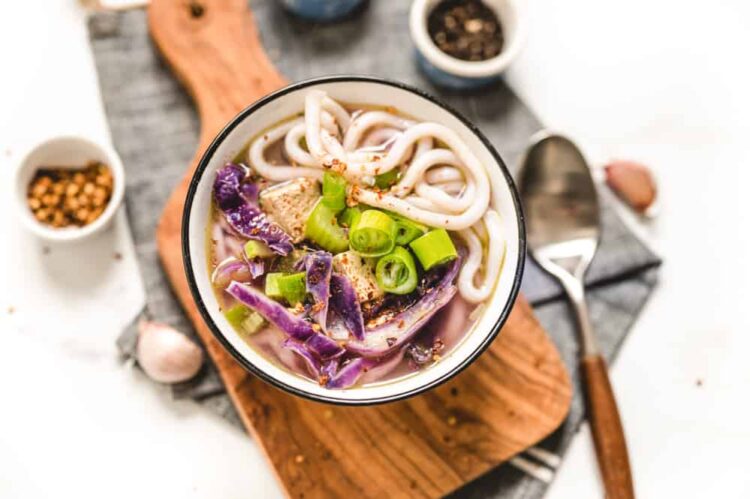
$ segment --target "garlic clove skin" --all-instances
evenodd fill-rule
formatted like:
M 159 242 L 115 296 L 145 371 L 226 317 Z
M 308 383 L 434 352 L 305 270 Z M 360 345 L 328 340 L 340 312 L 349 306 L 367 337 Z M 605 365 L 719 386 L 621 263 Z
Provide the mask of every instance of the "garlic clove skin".
M 657 196 L 656 183 L 648 167 L 642 164 L 632 161 L 614 161 L 605 166 L 607 184 L 615 193 L 633 209 L 640 214 L 645 214 L 654 203 Z
M 189 380 L 197 374 L 203 363 L 203 353 L 199 346 L 186 336 L 168 325 L 149 321 L 140 321 L 136 352 L 138 363 L 150 378 L 161 383 L 177 383 Z

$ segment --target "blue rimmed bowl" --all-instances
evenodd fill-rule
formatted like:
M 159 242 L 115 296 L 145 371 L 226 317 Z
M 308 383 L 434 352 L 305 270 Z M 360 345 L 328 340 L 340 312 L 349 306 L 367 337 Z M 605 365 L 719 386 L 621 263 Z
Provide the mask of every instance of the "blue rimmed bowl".
M 441 0 L 414 0 L 410 12 L 410 33 L 416 48 L 417 63 L 424 74 L 436 85 L 452 89 L 463 90 L 479 88 L 498 81 L 504 72 L 520 51 L 526 36 L 526 17 L 520 0 L 484 0 L 485 4 L 495 12 L 499 20 L 504 37 L 504 44 L 501 52 L 496 57 L 483 61 L 466 61 L 451 56 L 440 50 L 430 37 L 427 26 L 429 15 Z
M 351 13 L 362 4 L 364 0 L 281 0 L 281 2 L 287 10 L 298 16 L 312 21 L 325 22 L 333 21 L 346 16 Z

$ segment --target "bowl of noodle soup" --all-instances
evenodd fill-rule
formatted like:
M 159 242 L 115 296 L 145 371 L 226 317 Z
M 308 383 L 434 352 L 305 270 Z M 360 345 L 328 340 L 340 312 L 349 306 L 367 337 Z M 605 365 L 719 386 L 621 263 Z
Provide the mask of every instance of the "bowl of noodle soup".
M 194 174 L 186 200 L 182 228 L 184 264 L 190 288 L 201 315 L 220 343 L 244 367 L 281 390 L 317 401 L 351 405 L 368 405 L 398 400 L 421 393 L 449 379 L 473 362 L 494 340 L 508 316 L 518 294 L 525 256 L 525 233 L 518 195 L 506 165 L 485 137 L 466 118 L 428 94 L 407 85 L 371 77 L 333 76 L 298 82 L 264 97 L 244 110 L 221 131 L 204 154 Z

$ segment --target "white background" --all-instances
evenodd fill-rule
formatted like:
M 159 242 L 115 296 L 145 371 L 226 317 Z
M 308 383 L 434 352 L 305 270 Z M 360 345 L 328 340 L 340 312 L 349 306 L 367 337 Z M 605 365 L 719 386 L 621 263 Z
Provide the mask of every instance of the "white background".
M 660 181 L 661 216 L 638 230 L 665 259 L 659 287 L 626 342 L 611 373 L 627 432 L 637 491 L 641 497 L 749 497 L 750 483 L 745 449 L 750 443 L 750 364 L 746 359 L 750 348 L 748 199 L 750 87 L 750 8 L 743 1 L 631 0 L 624 2 L 593 0 L 529 0 L 531 28 L 527 48 L 508 74 L 508 81 L 547 124 L 574 137 L 596 165 L 611 158 L 634 158 L 652 165 Z M 85 246 L 51 247 L 49 253 L 21 227 L 11 204 L 11 173 L 22 150 L 50 133 L 82 133 L 103 141 L 109 140 L 82 12 L 74 0 L 4 1 L 0 29 L 0 340 L 0 497 L 276 497 L 282 494 L 256 446 L 249 438 L 191 402 L 176 402 L 137 372 L 119 365 L 113 340 L 144 299 L 122 212 L 113 230 Z M 578 435 L 549 494 L 549 499 L 601 497 L 588 429 Z

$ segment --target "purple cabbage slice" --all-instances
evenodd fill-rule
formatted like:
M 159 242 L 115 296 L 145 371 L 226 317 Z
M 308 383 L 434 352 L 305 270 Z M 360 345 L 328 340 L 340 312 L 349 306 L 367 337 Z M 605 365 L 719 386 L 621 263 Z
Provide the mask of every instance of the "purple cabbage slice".
M 364 358 L 355 358 L 339 368 L 335 375 L 326 382 L 326 387 L 332 389 L 339 389 L 348 388 L 354 385 L 366 371 L 377 363 L 377 360 Z
M 433 361 L 434 351 L 432 347 L 427 347 L 419 343 L 412 343 L 406 346 L 406 353 L 417 366 L 421 366 Z
M 327 329 L 327 320 L 330 294 L 330 285 L 332 269 L 332 255 L 324 251 L 317 251 L 307 255 L 304 259 L 304 263 L 306 275 L 305 278 L 307 291 L 313 297 L 314 303 L 312 310 L 312 317 L 321 327 L 325 332 Z
M 253 279 L 255 279 L 261 276 L 265 273 L 265 263 L 260 257 L 256 257 L 251 259 L 247 259 L 247 266 L 251 275 Z
M 320 375 L 323 367 L 316 357 L 312 354 L 304 344 L 294 339 L 288 338 L 282 344 L 283 347 L 288 349 L 297 354 L 304 362 L 311 376 L 316 380 Z
M 265 243 L 275 252 L 281 255 L 286 255 L 293 250 L 291 237 L 283 231 L 281 227 L 270 221 L 257 205 L 257 195 L 258 187 L 253 184 L 243 183 L 247 173 L 246 169 L 233 163 L 229 163 L 217 172 L 214 187 L 214 197 L 219 208 L 224 212 L 227 222 L 233 229 L 246 238 L 257 240 Z
M 322 360 L 327 360 L 339 357 L 345 353 L 345 350 L 336 341 L 321 333 L 316 333 L 305 340 L 305 346 Z
M 331 293 L 330 304 L 332 310 L 342 321 L 351 334 L 358 340 L 365 340 L 365 335 L 364 321 L 361 308 L 356 296 L 356 293 L 352 285 L 345 276 L 338 274 L 332 274 L 330 284 Z
M 218 287 L 223 287 L 232 281 L 249 281 L 252 277 L 252 270 L 248 267 L 247 263 L 234 257 L 230 256 L 218 264 L 212 273 L 211 280 L 214 285 Z
M 317 334 L 310 323 L 292 313 L 279 303 L 267 297 L 260 291 L 250 286 L 234 281 L 232 281 L 226 289 L 229 294 L 239 301 L 258 313 L 271 323 L 280 329 L 292 338 L 303 341 Z
M 324 363 L 320 371 L 321 376 L 326 382 L 331 379 L 335 376 L 338 370 L 339 366 L 339 360 L 337 357 L 336 359 L 332 359 Z
M 418 333 L 422 326 L 438 311 L 449 302 L 457 292 L 457 288 L 452 283 L 458 272 L 460 265 L 460 257 L 445 266 L 443 277 L 432 287 L 413 305 L 397 315 L 389 321 L 366 331 L 365 340 L 350 340 L 346 345 L 346 350 L 368 358 L 381 357 L 389 354 L 402 346 Z

